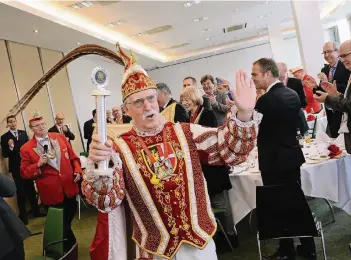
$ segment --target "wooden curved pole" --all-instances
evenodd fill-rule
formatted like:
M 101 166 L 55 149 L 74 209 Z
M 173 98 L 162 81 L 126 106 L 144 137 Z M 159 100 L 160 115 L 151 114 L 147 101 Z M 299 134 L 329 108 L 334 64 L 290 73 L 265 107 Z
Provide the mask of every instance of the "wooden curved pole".
M 102 56 L 115 62 L 123 66 L 125 65 L 123 59 L 121 58 L 119 52 L 118 54 L 110 50 L 99 45 L 90 44 L 86 44 L 79 47 L 75 49 L 62 58 L 56 65 L 45 74 L 42 78 L 38 80 L 32 88 L 22 97 L 16 105 L 14 105 L 6 116 L 1 122 L 2 123 L 5 121 L 7 116 L 12 115 L 17 116 L 20 112 L 24 110 L 31 101 L 42 88 L 46 84 L 50 81 L 51 78 L 55 75 L 63 68 L 71 62 L 83 56 L 90 55 L 97 55 Z

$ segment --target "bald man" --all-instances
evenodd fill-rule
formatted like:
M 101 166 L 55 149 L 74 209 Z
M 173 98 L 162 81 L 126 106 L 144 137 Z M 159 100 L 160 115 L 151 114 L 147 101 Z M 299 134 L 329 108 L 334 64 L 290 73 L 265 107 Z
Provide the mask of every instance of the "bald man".
M 340 61 L 339 54 L 339 44 L 335 42 L 327 42 L 323 47 L 323 52 L 324 58 L 327 63 L 321 71 L 319 77 L 322 81 L 331 83 L 335 82 L 337 87 L 337 91 L 344 94 L 350 74 L 350 71 L 345 68 L 344 64 Z M 326 112 L 327 116 L 328 124 L 328 133 L 330 137 L 335 138 L 339 135 L 338 131 L 341 123 L 342 115 L 340 112 L 333 110 L 327 106 Z
M 63 113 L 57 113 L 55 118 L 56 124 L 47 131 L 50 132 L 54 132 L 63 134 L 68 139 L 69 143 L 75 139 L 75 136 L 68 127 L 68 126 L 64 124 L 64 122 L 65 118 Z
M 351 112 L 351 103 L 350 76 L 347 82 L 347 86 L 344 95 L 341 91 L 340 92 L 336 81 L 333 85 L 333 83 L 327 82 L 324 84 L 324 88 L 327 93 L 320 91 L 316 91 L 320 96 L 314 95 L 315 99 L 322 103 L 323 103 L 334 111 L 342 113 L 342 118 L 339 131 L 340 134 L 344 134 L 345 144 L 346 149 L 348 153 L 351 153 L 351 115 L 349 115 Z M 350 74 L 351 68 L 351 40 L 349 40 L 340 45 L 339 56 L 340 60 L 348 71 Z

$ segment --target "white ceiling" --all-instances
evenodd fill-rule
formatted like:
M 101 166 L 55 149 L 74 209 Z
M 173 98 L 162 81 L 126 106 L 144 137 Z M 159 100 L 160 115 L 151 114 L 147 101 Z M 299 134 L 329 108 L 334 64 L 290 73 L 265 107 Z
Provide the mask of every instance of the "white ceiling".
M 76 2 L 70 1 L 42 1 L 43 6 L 53 8 L 61 15 L 69 13 L 70 17 L 78 17 L 90 21 L 82 26 L 73 26 L 61 17 L 45 16 L 43 12 L 16 1 L 5 2 L 5 4 L 0 4 L 0 38 L 66 52 L 70 51 L 77 46 L 77 41 L 81 44 L 90 43 L 95 43 L 111 49 L 115 49 L 112 38 L 102 36 L 88 30 L 89 26 L 96 25 L 109 35 L 122 37 L 125 42 L 124 47 L 131 47 L 138 52 L 146 55 L 139 55 L 141 65 L 147 68 L 169 65 L 171 62 L 165 63 L 159 61 L 161 56 L 171 61 L 184 61 L 214 54 L 214 52 L 223 52 L 255 43 L 260 40 L 267 41 L 266 28 L 269 23 L 280 23 L 283 31 L 294 28 L 290 1 L 205 1 L 186 8 L 183 1 L 114 1 L 106 3 L 94 2 L 91 7 L 77 10 L 67 7 Z M 329 24 L 338 19 L 349 16 L 351 8 L 351 3 L 348 2 L 333 12 L 322 21 Z M 172 25 L 173 29 L 158 34 L 135 37 L 131 36 L 162 25 Z M 222 28 L 247 22 L 247 28 L 237 31 L 224 34 Z M 320 1 L 320 10 L 322 14 L 332 4 L 341 0 Z M 111 28 L 105 25 L 118 20 L 124 20 L 124 24 Z M 190 45 L 172 50 L 164 48 L 186 42 Z M 195 23 L 193 20 L 200 17 L 208 17 L 207 20 Z M 270 15 L 260 20 L 260 15 Z M 208 33 L 201 30 L 211 28 Z M 34 33 L 33 29 L 38 29 L 40 33 Z M 214 37 L 209 40 L 204 40 L 208 37 Z M 15 6 L 21 10 L 11 7 Z

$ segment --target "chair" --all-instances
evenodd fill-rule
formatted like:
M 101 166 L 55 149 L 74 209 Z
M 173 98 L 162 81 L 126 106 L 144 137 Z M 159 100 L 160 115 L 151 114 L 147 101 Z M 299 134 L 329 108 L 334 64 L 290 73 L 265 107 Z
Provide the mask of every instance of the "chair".
M 216 221 L 219 228 L 219 229 L 222 233 L 225 238 L 225 239 L 232 251 L 234 250 L 233 246 L 230 241 L 223 227 L 223 226 L 220 221 L 216 216 L 217 215 L 223 213 L 227 212 L 226 211 L 225 209 L 214 208 L 212 209 L 215 216 Z M 236 230 L 235 231 L 236 233 Z
M 65 252 L 64 247 L 64 242 L 68 240 L 65 238 L 64 229 L 64 216 L 63 209 L 50 207 L 48 211 L 44 228 L 43 237 L 43 251 L 42 255 L 34 258 L 31 260 L 52 260 L 77 259 L 77 256 L 75 256 L 75 250 L 78 244 L 77 245 L 77 241 L 74 246 L 67 252 Z M 42 234 L 42 232 L 32 234 L 32 236 Z
M 324 258 L 326 260 L 326 255 L 323 231 L 321 222 L 314 218 L 311 212 L 302 190 L 296 181 L 296 185 L 256 186 L 256 198 L 257 230 L 258 228 L 257 237 L 258 247 L 260 259 L 262 259 L 260 240 L 302 237 L 320 237 L 322 241 Z

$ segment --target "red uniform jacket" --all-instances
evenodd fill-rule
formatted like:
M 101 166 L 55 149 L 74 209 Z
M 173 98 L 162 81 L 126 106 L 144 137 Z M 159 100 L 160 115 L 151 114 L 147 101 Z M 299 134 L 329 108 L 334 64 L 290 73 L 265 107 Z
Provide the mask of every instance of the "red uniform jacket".
M 35 137 L 34 137 L 21 147 L 20 151 L 21 161 L 21 166 L 20 168 L 22 177 L 28 179 L 35 179 L 37 187 L 41 200 L 44 205 L 55 205 L 63 202 L 65 196 L 71 198 L 79 193 L 78 184 L 74 183 L 74 173 L 82 173 L 79 159 L 74 152 L 71 146 L 63 135 L 56 133 L 48 133 L 51 143 L 56 152 L 57 164 L 48 163 L 39 168 L 38 168 L 37 164 L 39 160 L 42 149 L 38 143 Z

